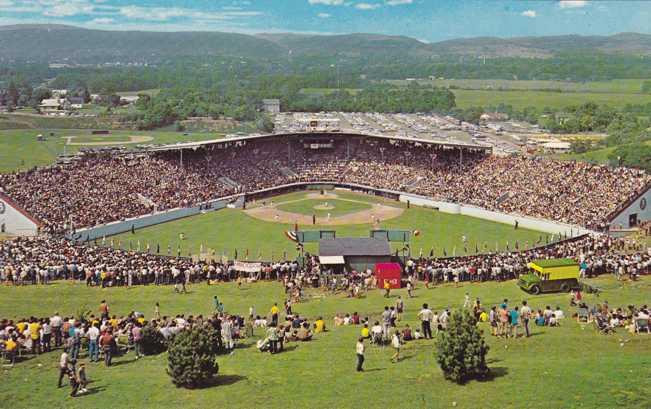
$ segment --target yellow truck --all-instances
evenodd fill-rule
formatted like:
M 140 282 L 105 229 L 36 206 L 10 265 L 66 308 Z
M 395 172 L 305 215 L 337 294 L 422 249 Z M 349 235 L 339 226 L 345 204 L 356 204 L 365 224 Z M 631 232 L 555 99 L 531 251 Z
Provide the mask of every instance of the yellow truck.
M 519 277 L 518 284 L 522 290 L 534 294 L 539 294 L 543 292 L 568 292 L 574 289 L 579 289 L 580 285 L 578 281 L 580 271 L 579 264 L 573 259 L 566 258 L 562 259 L 543 259 L 535 260 L 527 264 L 530 272 Z

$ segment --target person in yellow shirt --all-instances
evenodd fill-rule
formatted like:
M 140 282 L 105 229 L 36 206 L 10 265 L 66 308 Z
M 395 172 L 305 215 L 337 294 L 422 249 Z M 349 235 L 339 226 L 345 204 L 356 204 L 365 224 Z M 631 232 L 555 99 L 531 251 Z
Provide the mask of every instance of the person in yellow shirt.
M 366 322 L 361 330 L 360 334 L 363 339 L 370 339 L 370 331 Z
M 272 306 L 270 311 L 271 315 L 271 326 L 277 326 L 278 322 L 278 319 L 279 309 L 276 302 L 274 305 Z
M 385 291 L 385 295 L 384 296 L 385 298 L 389 298 L 390 296 L 390 290 L 391 286 L 389 280 L 384 280 L 384 284 L 383 287 Z
M 5 350 L 7 355 L 7 359 L 11 362 L 11 365 L 14 365 L 17 348 L 17 344 L 13 338 L 14 337 L 10 337 L 5 343 Z
M 315 333 L 325 332 L 325 321 L 321 318 L 323 317 L 319 317 L 315 322 L 314 325 Z
M 41 354 L 40 341 L 40 332 L 41 326 L 39 322 L 35 318 L 31 318 L 29 325 L 30 336 L 32 341 L 32 354 Z
M 482 310 L 479 316 L 479 320 L 482 322 L 487 322 L 488 320 L 488 314 L 483 310 Z
M 27 326 L 27 322 L 23 321 L 17 323 L 16 326 L 17 329 L 20 334 L 22 334 L 25 330 Z

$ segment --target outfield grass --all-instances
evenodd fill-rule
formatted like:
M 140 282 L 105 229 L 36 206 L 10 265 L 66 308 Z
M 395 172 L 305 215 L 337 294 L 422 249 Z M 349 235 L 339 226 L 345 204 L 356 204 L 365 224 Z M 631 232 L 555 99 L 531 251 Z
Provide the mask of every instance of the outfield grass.
M 373 208 L 370 204 L 350 201 L 346 200 L 330 199 L 305 199 L 297 201 L 284 203 L 278 205 L 277 208 L 283 211 L 308 215 L 315 215 L 318 217 L 323 217 L 329 214 L 333 217 L 345 215 Z M 319 209 L 318 207 L 327 205 L 328 207 L 332 207 L 332 209 Z
M 263 221 L 251 217 L 238 209 L 224 209 L 217 211 L 182 219 L 138 230 L 133 234 L 129 232 L 112 237 L 116 247 L 120 241 L 122 248 L 129 248 L 129 241 L 135 249 L 139 240 L 143 249 L 148 241 L 152 249 L 156 249 L 159 244 L 161 253 L 166 254 L 168 246 L 175 255 L 180 244 L 182 255 L 198 254 L 201 247 L 212 250 L 218 255 L 226 255 L 233 258 L 236 250 L 241 260 L 248 251 L 249 260 L 256 260 L 260 257 L 265 260 L 278 259 L 286 253 L 288 257 L 294 257 L 296 253 L 295 243 L 286 238 L 284 232 L 295 229 L 293 225 Z M 545 240 L 545 234 L 525 229 L 514 230 L 512 226 L 460 215 L 452 215 L 432 210 L 412 206 L 400 216 L 382 223 L 380 228 L 418 230 L 422 233 L 417 237 L 413 237 L 411 243 L 412 255 L 417 256 L 422 248 L 424 255 L 428 255 L 433 246 L 435 255 L 442 256 L 444 248 L 448 256 L 464 254 L 462 236 L 467 236 L 469 254 L 475 253 L 475 243 L 481 252 L 485 251 L 485 243 L 489 251 L 495 251 L 496 244 L 501 250 L 505 248 L 508 240 L 512 249 L 517 239 L 522 247 L 527 240 L 531 245 L 540 239 Z M 373 226 L 366 224 L 338 226 L 323 226 L 324 230 L 336 230 L 337 237 L 368 237 Z M 306 243 L 305 250 L 313 253 L 317 251 L 317 243 Z M 306 230 L 319 230 L 321 226 L 298 226 Z M 180 241 L 179 233 L 184 233 L 185 239 Z M 394 248 L 402 247 L 402 243 L 394 243 Z
M 89 130 L 66 130 L 30 129 L 28 130 L 14 130 L 0 131 L 0 172 L 8 172 L 28 169 L 35 166 L 45 166 L 53 163 L 58 155 L 65 153 L 71 154 L 77 152 L 83 145 L 66 145 L 66 136 L 75 136 L 72 142 L 112 142 L 129 140 L 129 136 L 141 135 L 154 138 L 145 144 L 158 144 L 215 139 L 221 137 L 221 134 L 211 133 L 193 133 L 185 136 L 181 133 L 157 131 L 150 132 L 132 131 L 111 131 L 111 135 L 103 136 L 91 135 Z M 47 137 L 47 141 L 40 142 L 35 139 L 38 134 L 42 134 Z M 126 147 L 134 147 L 139 144 L 125 144 Z M 49 135 L 54 132 L 54 136 Z
M 391 348 L 367 347 L 365 373 L 354 372 L 354 349 L 359 327 L 332 327 L 333 314 L 357 312 L 374 320 L 378 318 L 383 306 L 394 302 L 398 293 L 404 297 L 406 309 L 400 328 L 405 324 L 418 325 L 416 315 L 421 303 L 428 302 L 436 310 L 461 307 L 465 292 L 481 299 L 485 306 L 495 305 L 505 298 L 515 304 L 526 298 L 534 309 L 559 305 L 570 315 L 567 294 L 530 296 L 520 291 L 513 281 L 501 283 L 468 284 L 457 288 L 449 285 L 427 290 L 417 285 L 416 298 L 407 300 L 405 290 L 394 291 L 393 298 L 387 301 L 377 289 L 361 299 L 348 299 L 342 295 L 314 298 L 294 306 L 295 311 L 312 319 L 323 315 L 330 330 L 307 343 L 289 343 L 287 351 L 275 356 L 259 353 L 253 344 L 262 334 L 258 328 L 255 339 L 242 340 L 234 355 L 219 357 L 220 381 L 217 386 L 197 391 L 174 388 L 165 372 L 167 360 L 166 353 L 134 361 L 132 353 L 114 360 L 116 365 L 107 369 L 101 364 L 88 364 L 91 394 L 73 399 L 68 397 L 69 388 L 56 389 L 58 351 L 19 362 L 14 368 L 3 370 L 0 385 L 4 400 L 10 408 L 36 407 L 99 408 L 167 407 L 284 408 L 355 408 L 378 407 L 419 408 L 647 408 L 651 405 L 648 390 L 651 385 L 651 336 L 629 334 L 620 329 L 615 336 L 598 335 L 591 325 L 580 325 L 568 318 L 557 328 L 534 328 L 530 339 L 504 340 L 486 336 L 490 349 L 487 359 L 493 375 L 487 382 L 472 381 L 461 387 L 444 379 L 435 361 L 434 342 L 425 340 L 408 342 L 402 350 L 403 361 L 390 364 Z M 73 314 L 84 306 L 96 312 L 100 299 L 107 299 L 113 313 L 120 315 L 139 310 L 151 318 L 154 302 L 160 302 L 162 315 L 212 313 L 212 295 L 218 295 L 230 313 L 246 314 L 252 304 L 260 314 L 266 314 L 272 303 L 284 301 L 282 287 L 276 283 L 259 283 L 247 285 L 241 290 L 231 283 L 214 286 L 192 285 L 189 294 L 175 295 L 170 287 L 138 287 L 131 289 L 109 289 L 87 288 L 83 284 L 58 283 L 45 287 L 0 287 L 0 317 L 19 318 L 26 315 L 50 315 L 56 310 L 65 315 Z M 610 278 L 589 280 L 604 290 L 600 298 L 586 294 L 586 302 L 593 303 L 607 299 L 612 306 L 647 303 L 651 292 L 651 281 L 646 277 L 634 284 L 617 282 Z M 81 360 L 86 361 L 86 354 L 82 351 Z M 480 325 L 488 333 L 487 324 Z

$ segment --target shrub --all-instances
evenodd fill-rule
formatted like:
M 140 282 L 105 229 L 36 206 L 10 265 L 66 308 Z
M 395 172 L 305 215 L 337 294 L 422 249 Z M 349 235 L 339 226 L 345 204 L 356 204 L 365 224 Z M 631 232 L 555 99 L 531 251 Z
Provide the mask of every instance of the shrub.
M 142 340 L 143 353 L 146 355 L 155 355 L 165 351 L 167 348 L 166 340 L 159 330 L 153 327 L 147 325 L 143 327 L 141 332 Z
M 210 385 L 217 373 L 219 368 L 216 359 L 218 348 L 218 333 L 211 327 L 198 327 L 187 331 L 183 331 L 176 335 L 169 344 L 168 357 L 168 367 L 167 372 L 171 377 L 173 382 L 177 387 L 196 388 Z
M 448 323 L 448 329 L 439 333 L 437 344 L 437 360 L 446 378 L 454 381 L 460 384 L 471 378 L 482 377 L 489 373 L 485 358 L 489 348 L 485 343 L 481 330 L 476 326 L 477 321 L 467 310 L 453 312 Z

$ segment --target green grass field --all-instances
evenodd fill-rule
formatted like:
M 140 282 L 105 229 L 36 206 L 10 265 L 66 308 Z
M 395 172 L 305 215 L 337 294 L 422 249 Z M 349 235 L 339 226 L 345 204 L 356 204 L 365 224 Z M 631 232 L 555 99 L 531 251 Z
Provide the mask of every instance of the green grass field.
M 354 202 L 346 200 L 330 199 L 306 199 L 304 200 L 284 203 L 277 206 L 278 209 L 289 212 L 310 215 L 314 214 L 318 217 L 326 216 L 329 214 L 333 217 L 344 215 L 361 211 L 371 209 L 371 205 L 367 203 Z M 323 207 L 329 207 L 327 209 Z
M 206 389 L 188 390 L 174 388 L 165 372 L 167 361 L 165 353 L 135 361 L 132 353 L 114 360 L 114 366 L 106 368 L 101 364 L 88 364 L 90 395 L 68 398 L 69 388 L 56 389 L 58 351 L 30 358 L 10 369 L 2 368 L 0 385 L 4 400 L 10 408 L 43 407 L 59 408 L 208 407 L 249 408 L 260 406 L 271 408 L 358 408 L 375 407 L 424 408 L 648 408 L 651 404 L 648 391 L 651 386 L 651 336 L 627 334 L 622 328 L 612 336 L 599 335 L 591 325 L 580 325 L 567 317 L 559 328 L 533 328 L 532 338 L 502 340 L 486 335 L 490 350 L 487 359 L 493 375 L 486 381 L 471 381 L 462 387 L 445 380 L 435 361 L 433 340 L 409 341 L 402 350 L 403 361 L 390 364 L 391 348 L 367 346 L 365 373 L 354 372 L 354 346 L 360 327 L 333 327 L 332 319 L 335 314 L 357 312 L 374 320 L 378 318 L 383 306 L 394 301 L 399 293 L 405 300 L 406 311 L 399 327 L 418 325 L 416 315 L 422 303 L 427 302 L 437 310 L 461 307 L 465 291 L 488 307 L 508 298 L 513 305 L 526 298 L 534 309 L 559 305 L 570 317 L 567 294 L 530 296 L 519 290 L 513 281 L 501 283 L 466 284 L 458 288 L 448 285 L 427 290 L 418 284 L 414 299 L 407 299 L 405 290 L 394 291 L 389 301 L 377 289 L 361 299 L 349 299 L 342 295 L 314 298 L 315 290 L 308 290 L 308 301 L 294 306 L 295 311 L 312 319 L 323 315 L 330 330 L 307 343 L 288 343 L 286 352 L 273 356 L 256 351 L 254 341 L 263 335 L 257 330 L 254 338 L 240 341 L 234 354 L 219 356 L 220 374 L 218 385 Z M 50 315 L 56 310 L 65 315 L 74 314 L 83 307 L 96 311 L 101 298 L 107 300 L 113 313 L 120 315 L 139 310 L 151 318 L 154 302 L 160 302 L 162 315 L 212 313 L 212 295 L 219 295 L 228 312 L 246 314 L 252 304 L 260 314 L 266 314 L 272 303 L 284 301 L 282 287 L 277 283 L 246 284 L 242 290 L 230 283 L 213 286 L 202 284 L 192 285 L 186 295 L 174 294 L 171 287 L 146 286 L 129 289 L 108 289 L 88 288 L 83 284 L 57 283 L 46 287 L 0 287 L 0 317 L 20 318 L 29 315 Z M 648 303 L 651 292 L 651 281 L 646 277 L 634 284 L 617 282 L 611 278 L 589 280 L 604 290 L 600 298 L 586 294 L 586 301 L 591 304 L 607 299 L 611 306 Z M 85 350 L 79 358 L 87 361 Z M 480 324 L 487 334 L 488 324 Z
M 137 230 L 134 234 L 127 232 L 113 237 L 114 246 L 120 245 L 124 248 L 136 248 L 139 240 L 143 249 L 147 242 L 154 250 L 159 246 L 164 255 L 169 247 L 175 255 L 180 244 L 182 255 L 199 254 L 202 245 L 205 252 L 209 249 L 217 254 L 233 257 L 236 248 L 240 259 L 248 252 L 250 260 L 280 258 L 285 253 L 292 258 L 296 254 L 295 243 L 286 238 L 284 232 L 293 229 L 294 225 L 264 221 L 252 218 L 243 211 L 235 209 L 224 209 L 207 213 Z M 474 254 L 476 244 L 480 252 L 495 251 L 496 245 L 503 250 L 509 241 L 512 249 L 516 239 L 522 247 L 527 240 L 531 245 L 541 239 L 545 240 L 545 234 L 525 229 L 514 230 L 512 226 L 460 215 L 452 215 L 428 209 L 411 206 L 400 216 L 381 223 L 381 228 L 419 230 L 421 234 L 411 240 L 412 256 L 418 256 L 421 248 L 425 256 L 434 248 L 434 255 L 442 256 L 444 248 L 448 256 L 464 254 L 462 236 L 466 236 L 468 240 L 468 254 Z M 336 230 L 337 237 L 368 237 L 373 227 L 369 223 L 339 226 L 298 226 L 301 230 Z M 292 199 L 296 200 L 305 196 L 304 191 L 276 197 L 274 201 L 278 203 Z M 306 243 L 305 251 L 313 252 L 317 250 L 317 243 Z M 361 197 L 357 194 L 336 191 L 342 197 Z M 394 248 L 402 247 L 402 243 L 394 243 Z M 185 235 L 184 241 L 179 239 L 180 232 Z M 377 199 L 365 195 L 366 201 Z
M 455 94 L 457 106 L 464 108 L 475 106 L 494 106 L 502 103 L 510 105 L 517 109 L 533 106 L 539 108 L 559 108 L 591 102 L 617 107 L 622 107 L 628 104 L 646 104 L 651 102 L 651 95 L 624 93 L 573 92 L 557 92 L 520 90 L 516 91 L 480 90 L 455 89 L 451 91 Z
M 53 163 L 58 155 L 65 153 L 70 154 L 78 151 L 83 145 L 66 145 L 66 136 L 75 136 L 72 142 L 116 142 L 129 140 L 129 136 L 148 136 L 154 139 L 143 144 L 155 144 L 172 143 L 184 141 L 196 141 L 213 139 L 221 137 L 221 134 L 211 133 L 193 133 L 186 135 L 176 132 L 155 131 L 151 132 L 131 131 L 111 131 L 111 135 L 103 136 L 91 135 L 89 130 L 64 130 L 30 129 L 28 130 L 0 130 L 0 172 L 8 172 L 28 169 L 35 166 L 45 166 Z M 35 139 L 38 134 L 42 134 L 47 137 L 47 141 L 40 142 Z M 134 147 L 139 144 L 125 144 L 126 147 Z M 49 135 L 54 132 L 54 136 Z
M 465 89 L 486 90 L 528 90 L 551 91 L 573 92 L 588 93 L 592 92 L 599 93 L 623 93 L 632 94 L 641 93 L 643 83 L 646 79 L 616 79 L 608 81 L 596 81 L 580 82 L 545 80 L 513 80 L 491 79 L 435 79 L 433 80 L 419 80 L 418 83 L 425 85 L 432 85 L 440 87 L 453 87 Z M 410 81 L 400 80 L 387 80 L 386 82 L 397 85 L 407 85 Z

